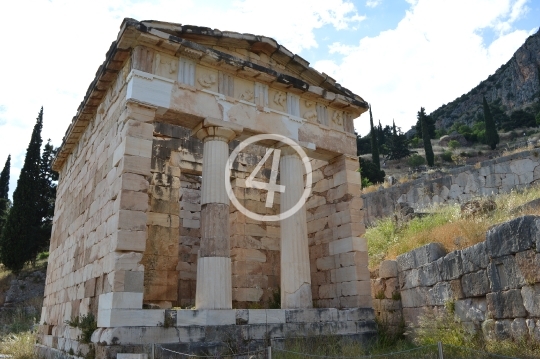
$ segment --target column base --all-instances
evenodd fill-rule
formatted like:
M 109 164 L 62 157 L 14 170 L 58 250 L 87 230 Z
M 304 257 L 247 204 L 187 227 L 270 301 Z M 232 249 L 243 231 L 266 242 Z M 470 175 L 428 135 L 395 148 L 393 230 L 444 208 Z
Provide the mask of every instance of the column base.
M 232 309 L 232 282 L 231 259 L 227 257 L 200 257 L 197 262 L 196 302 L 196 309 Z

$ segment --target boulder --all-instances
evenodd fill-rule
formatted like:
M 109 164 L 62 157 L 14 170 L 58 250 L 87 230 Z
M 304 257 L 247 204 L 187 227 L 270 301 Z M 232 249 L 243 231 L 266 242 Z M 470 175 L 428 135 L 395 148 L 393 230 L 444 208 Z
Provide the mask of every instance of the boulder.
M 461 205 L 461 211 L 462 215 L 467 216 L 474 216 L 484 214 L 495 210 L 497 207 L 496 203 L 492 200 L 487 199 L 485 200 L 473 200 L 466 202 Z
M 463 135 L 457 133 L 453 133 L 453 134 L 442 136 L 439 140 L 439 146 L 441 146 L 446 147 L 450 141 L 454 140 L 460 143 L 461 146 L 467 146 L 468 142 Z

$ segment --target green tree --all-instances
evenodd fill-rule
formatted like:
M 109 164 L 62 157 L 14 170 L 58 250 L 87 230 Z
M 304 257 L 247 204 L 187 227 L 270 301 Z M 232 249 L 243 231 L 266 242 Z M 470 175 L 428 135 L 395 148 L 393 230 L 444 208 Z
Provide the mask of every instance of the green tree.
M 493 151 L 499 142 L 499 135 L 498 135 L 495 123 L 491 114 L 490 108 L 486 100 L 485 96 L 483 96 L 483 109 L 484 113 L 485 129 L 486 143 L 490 146 Z
M 434 164 L 434 154 L 431 143 L 429 133 L 428 127 L 427 116 L 423 107 L 422 106 L 420 110 L 417 114 L 417 118 L 419 122 L 420 121 L 423 131 L 422 130 L 423 135 L 422 137 L 424 145 L 425 154 L 428 166 L 432 167 Z
M 58 173 L 52 170 L 52 163 L 57 151 L 57 150 L 52 146 L 50 138 L 44 148 L 40 163 L 41 190 L 40 193 L 40 206 L 39 206 L 41 222 L 41 229 L 36 242 L 37 251 L 40 251 L 48 246 L 52 227 L 52 221 L 54 214 L 54 209 L 56 194 L 56 182 L 58 179 Z
M 0 261 L 9 269 L 15 272 L 20 271 L 26 262 L 34 260 L 37 254 L 36 234 L 41 232 L 41 213 L 40 206 L 41 198 L 40 191 L 43 183 L 40 168 L 41 161 L 40 150 L 42 142 L 41 135 L 43 120 L 43 108 L 40 109 L 27 150 L 24 163 L 13 196 L 13 205 L 9 213 L 0 238 Z
M 363 159 L 359 157 L 360 166 L 360 170 L 363 186 L 367 185 L 366 179 L 372 184 L 384 182 L 385 175 L 385 171 L 378 169 L 375 164 L 371 161 Z
M 393 120 L 392 133 L 388 146 L 388 151 L 387 159 L 394 160 L 403 158 L 409 156 L 412 152 L 408 148 L 408 141 L 405 134 L 401 132 L 401 129 L 396 127 L 395 123 Z
M 1 234 L 5 219 L 6 212 L 9 207 L 9 191 L 10 169 L 10 165 L 11 157 L 9 154 L 5 164 L 5 165 L 0 175 L 0 234 Z
M 370 106 L 369 110 L 370 120 L 371 148 L 372 158 L 372 162 L 374 163 L 378 170 L 380 170 L 380 163 L 379 150 L 377 140 L 377 134 L 374 127 L 373 122 L 372 111 Z
M 435 120 L 430 116 L 426 115 L 425 114 L 425 118 L 428 130 L 429 136 L 430 139 L 434 139 L 436 136 Z M 418 119 L 416 124 L 414 128 L 415 128 L 417 137 L 423 139 L 423 134 L 422 125 L 420 119 Z

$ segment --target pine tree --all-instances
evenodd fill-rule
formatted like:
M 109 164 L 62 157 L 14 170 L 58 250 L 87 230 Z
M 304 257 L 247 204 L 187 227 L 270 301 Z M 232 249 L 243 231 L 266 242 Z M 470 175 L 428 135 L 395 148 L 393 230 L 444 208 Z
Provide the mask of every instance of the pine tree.
M 491 148 L 493 151 L 500 140 L 499 137 L 494 120 L 493 119 L 489 106 L 486 100 L 485 96 L 483 96 L 483 104 L 484 118 L 486 130 L 486 142 Z
M 422 106 L 421 109 L 417 114 L 417 118 L 420 122 L 422 127 L 422 137 L 425 151 L 426 159 L 428 166 L 433 167 L 434 163 L 434 154 L 431 143 L 430 139 L 428 119 L 424 109 Z
M 0 175 L 0 234 L 1 236 L 2 229 L 4 224 L 6 212 L 9 207 L 9 191 L 10 169 L 10 165 L 11 157 L 9 154 L 5 164 L 5 165 Z
M 372 116 L 371 105 L 369 109 L 370 119 L 371 141 L 371 145 L 372 161 L 378 170 L 380 170 L 380 163 L 379 150 L 377 140 L 377 135 L 378 135 L 375 130 L 373 123 L 373 118 Z
M 391 160 L 400 159 L 408 156 L 412 153 L 408 148 L 408 142 L 406 138 L 406 135 L 402 133 L 400 128 L 397 128 L 393 120 L 392 133 L 389 143 L 389 152 L 386 158 Z
M 41 135 L 43 120 L 43 108 L 40 109 L 27 150 L 24 163 L 13 196 L 13 205 L 10 211 L 0 238 L 0 261 L 9 269 L 15 272 L 20 271 L 26 262 L 34 260 L 40 248 L 36 236 L 41 230 L 41 214 L 40 205 L 41 199 L 40 192 L 43 182 L 40 170 L 41 159 L 40 150 L 42 142 Z

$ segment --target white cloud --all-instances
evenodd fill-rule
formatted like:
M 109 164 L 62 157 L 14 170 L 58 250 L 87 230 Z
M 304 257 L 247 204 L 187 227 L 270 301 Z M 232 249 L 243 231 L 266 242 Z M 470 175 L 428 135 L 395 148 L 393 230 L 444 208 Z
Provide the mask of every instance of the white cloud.
M 416 121 L 416 112 L 423 106 L 429 114 L 445 102 L 449 102 L 470 90 L 508 60 L 529 35 L 529 31 L 513 29 L 513 22 L 526 11 L 526 1 L 498 0 L 419 0 L 411 2 L 411 7 L 395 29 L 382 32 L 377 37 L 363 37 L 355 47 L 334 43 L 329 48 L 330 52 L 344 54 L 342 62 L 319 61 L 314 65 L 332 72 L 337 80 L 372 104 L 374 119 L 390 125 L 394 120 L 406 132 Z M 492 44 L 486 45 L 479 33 L 483 29 L 493 29 L 497 35 Z M 362 134 L 369 132 L 368 118 L 364 115 L 355 122 L 357 130 Z M 506 30 L 500 31 L 503 26 Z
M 372 8 L 374 8 L 378 6 L 382 3 L 382 0 L 367 0 L 366 2 L 366 6 Z
M 363 20 L 350 0 L 310 0 L 294 1 L 278 0 L 264 4 L 257 0 L 228 1 L 214 0 L 199 1 L 191 0 L 142 0 L 104 0 L 82 1 L 53 0 L 49 1 L 33 0 L 5 2 L 0 3 L 5 31 L 0 34 L 0 40 L 4 49 L 11 49 L 2 58 L 0 96 L 0 167 L 11 152 L 12 162 L 10 190 L 13 192 L 36 117 L 41 106 L 44 106 L 44 124 L 42 135 L 44 142 L 50 137 L 56 146 L 60 145 L 62 138 L 111 43 L 115 39 L 123 17 L 130 17 L 140 20 L 152 19 L 271 36 L 295 53 L 319 46 L 313 31 L 326 25 L 339 29 L 350 29 Z

